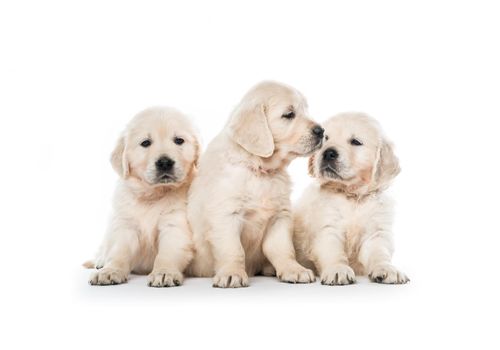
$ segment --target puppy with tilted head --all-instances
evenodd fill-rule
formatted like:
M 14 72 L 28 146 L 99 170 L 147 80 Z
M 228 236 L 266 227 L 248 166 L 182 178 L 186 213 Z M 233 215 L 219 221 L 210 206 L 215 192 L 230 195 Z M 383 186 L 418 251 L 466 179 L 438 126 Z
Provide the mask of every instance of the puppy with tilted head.
M 113 202 L 113 214 L 106 235 L 95 260 L 84 264 L 88 267 L 97 267 L 97 271 L 91 275 L 89 282 L 93 285 L 106 285 L 126 282 L 130 273 L 149 274 L 148 285 L 155 287 L 166 287 L 180 285 L 183 280 L 183 272 L 193 257 L 192 237 L 186 217 L 186 206 L 187 192 L 196 169 L 196 165 L 200 150 L 196 134 L 190 122 L 178 111 L 168 108 L 150 108 L 136 115 L 128 125 L 119 140 L 111 157 L 112 166 L 121 177 L 116 190 Z
M 391 228 L 392 222 L 392 201 L 383 193 L 400 170 L 398 160 L 394 154 L 392 145 L 383 134 L 377 121 L 367 115 L 358 113 L 344 113 L 327 120 L 323 125 L 325 129 L 325 141 L 321 149 L 309 158 L 309 172 L 317 181 L 306 190 L 294 209 L 294 241 L 299 262 L 315 270 L 325 285 L 342 285 L 355 283 L 355 274 L 362 275 L 367 274 L 372 281 L 380 283 L 396 284 L 408 282 L 407 276 L 395 268 L 391 262 L 393 247 Z
M 256 274 L 277 275 L 280 280 L 295 283 L 308 283 L 314 281 L 314 274 L 297 263 L 292 240 L 292 220 L 290 200 L 291 183 L 285 167 L 296 157 L 309 155 L 321 146 L 323 138 L 323 129 L 308 117 L 306 100 L 298 91 L 289 86 L 274 82 L 262 82 L 251 89 L 236 107 L 222 132 L 210 143 L 200 161 L 199 171 L 189 191 L 188 218 L 192 228 L 196 254 L 192 264 L 188 270 L 190 274 L 197 276 L 213 276 L 213 286 L 227 288 L 243 287 L 248 285 L 248 277 Z

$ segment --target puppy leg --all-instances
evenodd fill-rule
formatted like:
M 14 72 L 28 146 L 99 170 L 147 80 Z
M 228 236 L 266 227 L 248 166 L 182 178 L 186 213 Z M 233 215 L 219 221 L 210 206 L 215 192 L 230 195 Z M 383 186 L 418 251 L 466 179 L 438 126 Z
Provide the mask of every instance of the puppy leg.
M 152 287 L 168 287 L 181 285 L 183 281 L 183 272 L 193 258 L 193 248 L 190 236 L 189 228 L 183 213 L 174 217 L 170 216 L 162 220 L 163 224 L 161 223 L 159 228 L 158 245 L 158 253 L 155 259 L 153 270 L 148 277 L 148 285 Z
M 292 239 L 292 220 L 286 212 L 274 218 L 265 235 L 263 242 L 263 253 L 276 270 L 276 275 L 282 282 L 297 283 L 310 283 L 315 281 L 314 273 L 310 270 L 305 268 L 296 261 L 295 252 Z
M 245 253 L 241 243 L 241 236 L 242 223 L 241 218 L 235 215 L 228 215 L 227 217 L 217 220 L 217 225 L 214 225 L 212 230 L 209 234 L 208 240 L 210 244 L 215 263 L 215 275 L 213 279 L 213 287 L 230 288 L 246 287 L 249 283 L 248 276 L 245 269 Z
M 403 284 L 408 282 L 409 278 L 403 273 L 397 270 L 391 263 L 392 252 L 393 250 L 390 235 L 382 232 L 367 239 L 361 246 L 359 254 L 359 260 L 363 265 L 371 281 L 379 283 L 390 284 Z
M 344 246 L 344 235 L 339 231 L 332 228 L 328 228 L 321 231 L 317 234 L 312 246 L 313 259 L 320 276 L 322 285 L 345 285 L 355 283 L 355 274 L 352 268 L 348 266 L 348 259 L 345 253 Z
M 107 246 L 108 248 L 104 255 L 102 268 L 92 274 L 89 280 L 90 285 L 107 285 L 120 284 L 126 282 L 131 269 L 131 261 L 138 251 L 139 245 L 137 237 L 137 232 L 129 227 L 127 225 L 114 227 L 107 238 L 108 242 Z
M 273 267 L 271 263 L 267 262 L 266 262 L 262 268 L 261 274 L 264 276 L 276 276 L 276 271 L 274 267 Z

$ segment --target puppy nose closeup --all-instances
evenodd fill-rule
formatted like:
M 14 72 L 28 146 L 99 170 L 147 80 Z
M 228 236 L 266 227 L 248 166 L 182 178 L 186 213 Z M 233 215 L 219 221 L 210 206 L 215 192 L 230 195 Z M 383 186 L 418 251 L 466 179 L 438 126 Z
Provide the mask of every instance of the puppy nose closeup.
M 174 164 L 175 164 L 175 161 L 165 156 L 163 156 L 157 160 L 155 164 L 158 171 L 168 171 L 172 169 Z
M 328 161 L 334 160 L 338 158 L 338 152 L 333 148 L 328 148 L 323 154 L 323 158 Z
M 324 134 L 324 130 L 321 126 L 317 125 L 312 129 L 312 133 L 319 138 L 322 138 Z

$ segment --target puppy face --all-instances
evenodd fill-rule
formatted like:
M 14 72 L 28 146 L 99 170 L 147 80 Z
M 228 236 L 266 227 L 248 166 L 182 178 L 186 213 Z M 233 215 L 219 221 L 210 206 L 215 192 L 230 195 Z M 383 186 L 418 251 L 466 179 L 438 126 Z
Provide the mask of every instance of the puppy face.
M 233 113 L 229 122 L 229 132 L 234 141 L 249 152 L 260 157 L 267 158 L 278 152 L 284 155 L 307 155 L 319 148 L 323 140 L 323 129 L 318 125 L 308 118 L 307 103 L 304 97 L 296 90 L 288 86 L 273 82 L 263 82 L 251 89 L 244 97 Z
M 398 174 L 400 170 L 398 161 L 392 150 L 392 145 L 385 139 L 377 122 L 372 118 L 366 115 L 357 113 L 345 113 L 329 119 L 325 124 L 325 141 L 322 147 L 309 161 L 309 170 L 311 175 L 320 179 L 324 183 L 333 183 L 344 187 L 353 192 L 384 187 Z
M 145 184 L 149 186 L 176 186 L 183 183 L 197 161 L 199 154 L 199 144 L 192 127 L 185 117 L 177 111 L 167 108 L 150 108 L 136 115 L 127 127 L 123 135 L 119 140 L 111 158 L 112 165 L 121 176 L 126 179 L 130 177 L 141 180 Z

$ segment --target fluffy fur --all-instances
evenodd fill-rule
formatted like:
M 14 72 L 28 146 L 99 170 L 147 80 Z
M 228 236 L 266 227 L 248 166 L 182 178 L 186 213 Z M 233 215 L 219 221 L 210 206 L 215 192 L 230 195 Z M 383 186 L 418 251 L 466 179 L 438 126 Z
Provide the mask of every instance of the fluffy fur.
M 323 284 L 332 285 L 352 284 L 355 280 L 355 274 L 367 274 L 372 281 L 382 283 L 406 283 L 409 279 L 391 264 L 393 246 L 391 229 L 392 221 L 392 201 L 382 193 L 400 170 L 398 160 L 394 154 L 392 145 L 384 136 L 377 122 L 367 115 L 355 113 L 345 113 L 332 118 L 324 122 L 325 134 L 325 141 L 321 149 L 309 159 L 309 172 L 317 180 L 305 192 L 294 209 L 294 241 L 299 262 L 317 272 Z
M 297 263 L 292 241 L 292 220 L 290 198 L 291 183 L 285 168 L 293 158 L 310 154 L 321 146 L 324 131 L 308 117 L 306 100 L 298 91 L 288 86 L 273 82 L 263 82 L 251 89 L 243 98 L 232 114 L 225 128 L 210 144 L 200 161 L 199 173 L 194 180 L 189 193 L 188 216 L 192 228 L 196 251 L 195 258 L 188 272 L 195 276 L 214 276 L 213 283 L 214 287 L 242 287 L 248 285 L 248 275 L 260 274 L 271 275 L 277 274 L 280 280 L 290 282 L 313 282 L 314 274 Z M 315 128 L 319 136 L 311 131 Z
M 113 167 L 121 177 L 116 190 L 113 202 L 113 214 L 106 236 L 94 262 L 83 264 L 88 267 L 94 266 L 99 270 L 91 275 L 89 282 L 94 285 L 120 284 L 127 281 L 129 273 L 149 274 L 148 285 L 158 287 L 180 285 L 183 280 L 183 272 L 193 257 L 192 236 L 186 219 L 186 201 L 188 188 L 194 175 L 199 154 L 199 144 L 192 126 L 182 114 L 170 108 L 151 108 L 140 113 L 130 122 L 120 138 L 111 157 Z

